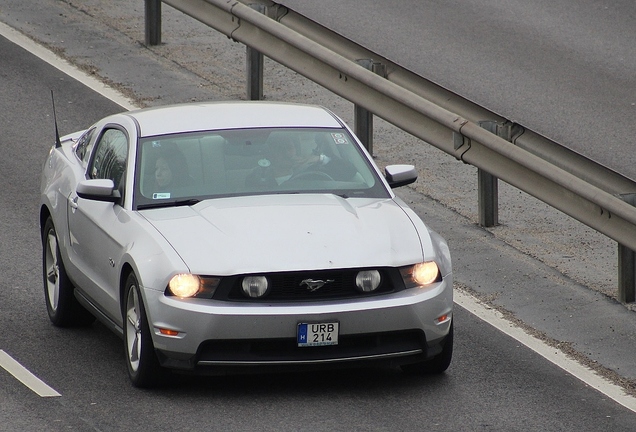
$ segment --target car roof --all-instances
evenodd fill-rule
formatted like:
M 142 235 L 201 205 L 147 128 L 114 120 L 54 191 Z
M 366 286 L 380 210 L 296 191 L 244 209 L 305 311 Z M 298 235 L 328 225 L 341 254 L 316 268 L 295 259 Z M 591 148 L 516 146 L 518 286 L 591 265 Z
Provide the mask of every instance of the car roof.
M 139 126 L 140 136 L 145 137 L 185 132 L 224 129 L 275 127 L 342 127 L 341 123 L 335 115 L 321 106 L 289 103 L 253 101 L 238 101 L 236 102 L 216 102 L 194 103 L 148 108 L 124 113 L 134 119 Z

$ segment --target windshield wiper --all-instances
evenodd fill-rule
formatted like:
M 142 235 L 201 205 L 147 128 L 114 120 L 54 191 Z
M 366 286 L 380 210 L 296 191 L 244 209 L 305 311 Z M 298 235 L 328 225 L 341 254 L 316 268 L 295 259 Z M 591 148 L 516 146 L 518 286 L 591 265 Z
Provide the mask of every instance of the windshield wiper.
M 138 211 L 139 210 L 155 208 L 171 207 L 186 206 L 191 206 L 196 204 L 200 202 L 200 199 L 192 198 L 187 199 L 170 201 L 165 201 L 155 202 L 147 204 L 141 204 L 137 206 Z

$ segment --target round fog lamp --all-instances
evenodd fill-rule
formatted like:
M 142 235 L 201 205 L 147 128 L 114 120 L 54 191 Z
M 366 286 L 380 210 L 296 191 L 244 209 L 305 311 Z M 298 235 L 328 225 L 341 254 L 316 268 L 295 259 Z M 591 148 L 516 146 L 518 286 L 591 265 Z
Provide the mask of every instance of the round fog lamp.
M 267 294 L 269 286 L 267 278 L 263 276 L 248 276 L 243 279 L 242 284 L 242 288 L 243 292 L 247 297 L 254 298 L 258 298 L 262 297 Z
M 381 277 L 379 271 L 375 270 L 368 270 L 364 271 L 361 271 L 357 274 L 356 279 L 356 286 L 359 291 L 364 292 L 371 292 L 375 290 L 379 287 L 381 281 Z

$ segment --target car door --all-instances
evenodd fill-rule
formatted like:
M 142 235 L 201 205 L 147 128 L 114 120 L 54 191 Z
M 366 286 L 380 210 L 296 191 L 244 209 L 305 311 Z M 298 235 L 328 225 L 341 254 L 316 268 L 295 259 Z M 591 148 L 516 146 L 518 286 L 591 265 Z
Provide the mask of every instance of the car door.
M 116 322 L 120 322 L 119 297 L 119 277 L 116 264 L 121 258 L 126 247 L 127 241 L 120 227 L 128 221 L 128 214 L 122 205 L 126 192 L 125 181 L 129 140 L 124 129 L 106 126 L 97 138 L 87 170 L 87 178 L 92 179 L 111 179 L 122 196 L 121 201 L 113 203 L 80 198 L 74 191 L 68 198 L 68 223 L 70 238 L 70 257 L 77 273 L 72 275 L 80 290 L 107 315 Z

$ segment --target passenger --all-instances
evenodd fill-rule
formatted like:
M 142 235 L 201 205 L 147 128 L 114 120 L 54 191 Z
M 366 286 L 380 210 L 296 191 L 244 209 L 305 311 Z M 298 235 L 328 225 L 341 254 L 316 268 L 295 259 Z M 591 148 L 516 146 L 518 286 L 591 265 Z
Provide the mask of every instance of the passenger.
M 155 163 L 154 188 L 156 192 L 165 192 L 191 185 L 194 180 L 189 176 L 187 162 L 182 152 L 175 148 L 171 149 L 162 149 L 160 154 Z

